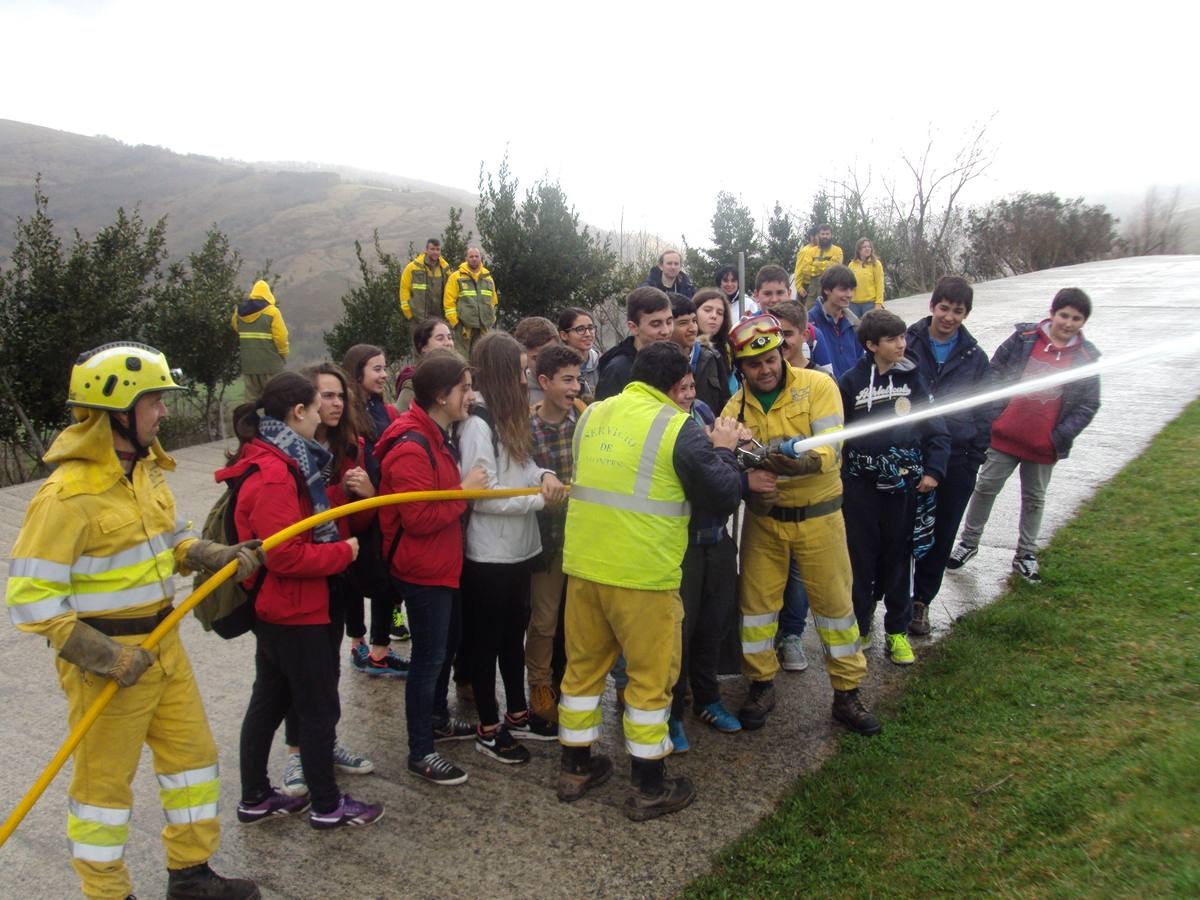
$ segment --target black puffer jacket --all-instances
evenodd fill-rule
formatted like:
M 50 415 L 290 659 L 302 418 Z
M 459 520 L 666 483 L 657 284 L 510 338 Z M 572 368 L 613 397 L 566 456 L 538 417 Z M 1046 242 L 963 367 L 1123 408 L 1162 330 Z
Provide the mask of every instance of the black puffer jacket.
M 935 402 L 942 404 L 983 393 L 990 388 L 989 365 L 986 354 L 966 328 L 960 327 L 958 341 L 947 360 L 939 367 L 935 359 L 929 332 L 931 317 L 927 317 L 910 325 L 907 331 L 906 357 L 913 361 L 930 388 Z M 966 456 L 971 463 L 980 464 L 984 460 L 990 441 L 990 432 L 994 409 L 986 404 L 942 418 L 950 435 L 952 457 Z

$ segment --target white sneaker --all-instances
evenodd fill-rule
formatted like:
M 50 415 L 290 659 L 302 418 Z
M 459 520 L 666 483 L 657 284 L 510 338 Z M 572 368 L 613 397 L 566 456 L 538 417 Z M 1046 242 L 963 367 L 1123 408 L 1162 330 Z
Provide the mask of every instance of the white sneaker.
M 803 646 L 802 637 L 798 635 L 787 634 L 782 637 L 779 649 L 780 666 L 783 670 L 793 672 L 801 672 L 807 669 L 809 665 Z
M 279 789 L 281 793 L 291 797 L 305 797 L 309 792 L 302 765 L 300 753 L 289 753 L 284 772 L 283 784 Z

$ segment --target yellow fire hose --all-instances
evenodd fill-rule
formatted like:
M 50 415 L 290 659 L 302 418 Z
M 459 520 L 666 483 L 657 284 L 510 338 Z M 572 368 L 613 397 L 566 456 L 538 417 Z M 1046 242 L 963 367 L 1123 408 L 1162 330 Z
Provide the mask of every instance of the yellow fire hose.
M 441 490 L 382 495 L 338 506 L 306 518 L 264 539 L 262 550 L 267 551 L 317 525 L 349 515 L 387 505 L 424 501 L 497 499 L 538 494 L 539 487 L 488 490 Z M 3 846 L 55 777 L 118 690 L 117 682 L 110 681 L 73 729 L 44 770 L 0 828 L 0 847 Z M 140 646 L 147 650 L 153 650 L 167 633 L 178 625 L 182 618 L 236 571 L 237 563 L 233 560 L 217 572 L 183 601 L 148 635 Z

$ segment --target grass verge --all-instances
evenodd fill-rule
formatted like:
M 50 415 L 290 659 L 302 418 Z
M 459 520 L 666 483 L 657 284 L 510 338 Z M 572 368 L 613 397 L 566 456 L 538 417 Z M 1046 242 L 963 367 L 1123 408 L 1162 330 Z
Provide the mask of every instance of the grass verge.
M 1200 403 L 1194 403 L 1056 535 L 1041 559 L 1044 585 L 1015 584 L 992 605 L 961 618 L 953 633 L 923 660 L 878 739 L 843 738 L 835 756 L 782 802 L 779 811 L 720 855 L 712 873 L 688 886 L 687 897 L 894 895 L 985 892 L 1026 896 L 1200 896 L 1200 503 Z

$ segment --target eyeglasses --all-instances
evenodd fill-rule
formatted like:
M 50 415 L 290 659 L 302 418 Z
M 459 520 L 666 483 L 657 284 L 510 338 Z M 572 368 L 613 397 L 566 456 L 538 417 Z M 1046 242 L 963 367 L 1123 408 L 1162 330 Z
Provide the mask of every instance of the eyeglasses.
M 322 400 L 329 401 L 337 400 L 345 402 L 345 394 L 340 392 L 320 392 L 320 397 Z
M 578 335 L 582 335 L 596 332 L 598 327 L 593 324 L 591 325 L 580 325 L 574 326 L 569 329 L 568 330 Z

